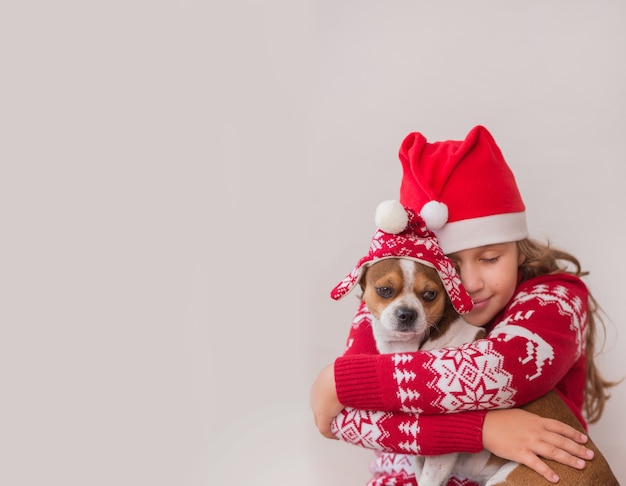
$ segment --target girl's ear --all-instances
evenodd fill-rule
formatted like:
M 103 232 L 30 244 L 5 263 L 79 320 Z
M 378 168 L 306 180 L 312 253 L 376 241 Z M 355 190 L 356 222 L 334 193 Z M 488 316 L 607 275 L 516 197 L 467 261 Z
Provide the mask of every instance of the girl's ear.
M 520 266 L 524 263 L 526 259 L 526 255 L 521 251 L 520 250 L 518 245 L 518 266 Z

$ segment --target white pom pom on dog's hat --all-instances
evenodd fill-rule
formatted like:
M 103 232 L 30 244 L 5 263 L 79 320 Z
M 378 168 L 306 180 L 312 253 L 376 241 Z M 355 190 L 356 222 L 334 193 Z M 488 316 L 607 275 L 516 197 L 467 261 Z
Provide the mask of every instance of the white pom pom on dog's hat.
M 444 227 L 448 220 L 448 208 L 446 204 L 441 202 L 432 200 L 424 204 L 419 214 L 422 218 L 430 230 L 437 230 Z
M 378 228 L 383 231 L 390 234 L 398 234 L 406 229 L 409 221 L 409 217 L 403 205 L 397 200 L 388 200 L 380 203 L 377 207 L 375 215 L 375 222 Z

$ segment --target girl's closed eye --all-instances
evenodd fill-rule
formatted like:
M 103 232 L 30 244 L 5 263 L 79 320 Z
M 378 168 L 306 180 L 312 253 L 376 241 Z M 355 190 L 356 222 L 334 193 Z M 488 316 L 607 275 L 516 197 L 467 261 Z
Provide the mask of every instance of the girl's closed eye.
M 481 257 L 481 261 L 487 263 L 495 263 L 499 260 L 499 256 L 494 256 L 496 257 L 482 258 Z

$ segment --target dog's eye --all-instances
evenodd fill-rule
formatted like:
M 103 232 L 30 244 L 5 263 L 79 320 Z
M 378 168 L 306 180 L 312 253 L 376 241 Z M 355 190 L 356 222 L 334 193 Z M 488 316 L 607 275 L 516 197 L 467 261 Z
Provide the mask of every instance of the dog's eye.
M 436 291 L 427 291 L 422 294 L 423 301 L 424 300 L 428 302 L 434 301 L 438 294 L 438 292 Z
M 376 292 L 380 297 L 385 298 L 389 298 L 393 297 L 395 293 L 393 289 L 394 288 L 386 287 L 376 287 Z

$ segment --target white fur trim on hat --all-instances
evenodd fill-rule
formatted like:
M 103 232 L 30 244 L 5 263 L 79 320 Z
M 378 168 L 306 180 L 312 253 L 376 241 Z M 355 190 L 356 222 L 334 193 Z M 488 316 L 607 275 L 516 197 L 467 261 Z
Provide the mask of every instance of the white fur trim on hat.
M 447 223 L 442 229 L 434 231 L 444 253 L 448 254 L 467 249 L 488 245 L 522 240 L 528 236 L 528 232 L 525 211 L 516 213 L 508 213 L 470 219 Z

